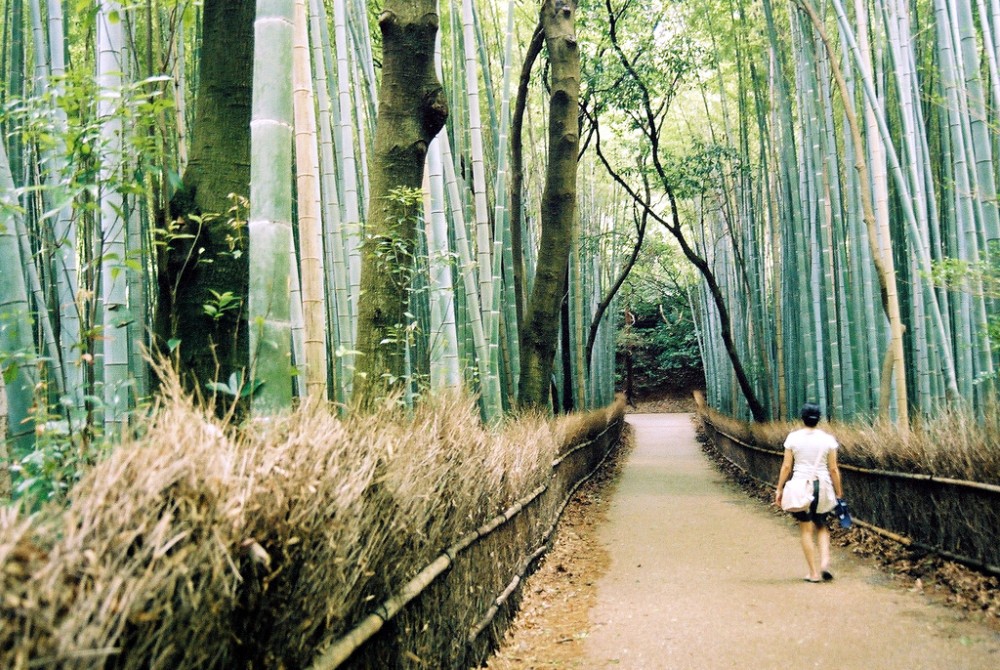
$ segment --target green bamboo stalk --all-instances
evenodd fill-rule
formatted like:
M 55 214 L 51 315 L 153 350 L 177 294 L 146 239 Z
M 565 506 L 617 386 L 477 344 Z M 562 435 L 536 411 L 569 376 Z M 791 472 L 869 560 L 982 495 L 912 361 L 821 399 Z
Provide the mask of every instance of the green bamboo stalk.
M 12 446 L 22 453 L 29 452 L 34 443 L 34 393 L 37 382 L 36 357 L 32 334 L 31 313 L 24 277 L 17 269 L 33 263 L 30 258 L 24 258 L 19 249 L 17 226 L 9 225 L 21 216 L 16 190 L 4 141 L 0 143 L 0 206 L 4 211 L 5 225 L 0 225 L 0 257 L 5 259 L 11 271 L 0 273 L 0 352 L 5 381 L 8 414 L 7 435 Z
M 177 12 L 174 18 L 173 31 L 175 36 L 174 47 L 171 51 L 174 55 L 171 61 L 171 71 L 173 82 L 171 91 L 172 95 L 174 114 L 174 137 L 178 171 L 182 172 L 188 161 L 188 145 L 187 140 L 189 127 L 187 117 L 187 78 L 186 55 L 187 49 L 184 28 L 184 12 Z
M 299 269 L 300 259 L 293 243 L 289 250 L 289 306 L 290 336 L 292 359 L 297 373 L 293 377 L 292 382 L 295 394 L 300 398 L 306 398 L 309 393 L 307 386 L 305 372 L 308 364 L 306 360 L 306 329 Z
M 830 416 L 846 416 L 843 367 L 846 351 L 842 349 L 837 297 L 837 280 L 835 273 L 837 266 L 834 229 L 842 229 L 842 216 L 843 206 L 840 188 L 841 168 L 834 128 L 832 96 L 830 91 L 829 58 L 823 50 L 821 40 L 816 36 L 816 47 L 820 97 L 819 102 L 824 112 L 821 120 L 823 131 L 820 139 L 823 150 L 823 183 L 826 205 L 821 225 L 822 248 L 821 255 L 825 301 L 824 307 L 826 319 L 825 338 L 829 346 L 830 382 L 832 396 Z
M 960 46 L 965 95 L 962 100 L 968 105 L 969 111 L 967 118 L 970 126 L 972 150 L 971 155 L 975 162 L 975 196 L 982 210 L 981 228 L 986 239 L 1000 239 L 1000 208 L 997 197 L 997 176 L 990 134 L 997 132 L 989 128 L 986 102 L 981 76 L 982 65 L 979 56 L 979 40 L 981 34 L 989 31 L 976 31 L 969 0 L 955 0 L 951 8 L 955 14 L 954 29 L 957 33 L 956 45 Z
M 925 135 L 917 83 L 916 70 L 907 8 L 894 0 L 888 0 L 883 7 L 899 102 L 898 110 L 902 131 L 900 135 L 901 159 L 915 203 L 916 220 L 921 236 L 919 243 L 927 256 L 931 253 L 930 239 L 936 231 L 936 206 L 933 189 L 928 188 L 928 165 L 922 150 Z M 940 339 L 940 334 L 926 328 L 923 317 L 928 300 L 934 300 L 927 282 L 911 269 L 913 324 L 911 337 L 914 341 L 917 393 L 915 397 L 917 406 L 925 413 L 931 410 L 933 376 L 931 358 L 933 349 L 940 349 L 944 340 L 934 345 L 931 340 Z M 910 245 L 919 244 L 911 239 Z
M 476 274 L 483 269 L 476 264 L 466 232 L 463 211 L 461 206 L 462 200 L 455 172 L 453 159 L 447 133 L 440 133 L 436 139 L 440 140 L 448 198 L 452 211 L 453 228 L 467 307 L 466 315 L 470 322 L 477 364 L 479 369 L 481 401 L 482 411 L 485 419 L 491 421 L 499 418 L 502 412 L 501 393 L 498 375 L 489 374 L 490 350 L 483 321 L 482 301 L 477 289 L 481 284 Z
M 991 145 L 984 121 L 986 110 L 978 74 L 980 65 L 976 48 L 970 8 L 963 2 L 950 6 L 937 1 L 936 14 L 943 86 L 946 95 L 950 130 L 950 142 L 953 153 L 957 222 L 961 230 L 957 237 L 959 258 L 975 266 L 980 263 L 980 234 L 989 239 L 990 229 L 996 229 L 996 194 Z M 965 397 L 972 400 L 974 393 L 973 379 L 993 376 L 993 364 L 988 335 L 986 308 L 981 280 L 973 276 L 969 290 L 959 297 L 961 307 L 955 315 L 964 341 L 971 345 L 958 351 L 959 369 L 964 371 L 959 380 Z M 980 386 L 976 392 L 989 394 L 990 390 Z M 955 48 L 959 39 L 964 44 L 961 52 Z M 949 8 L 958 15 L 952 20 L 948 14 Z
M 810 17 L 821 41 L 827 51 L 829 63 L 843 100 L 850 104 L 845 104 L 844 111 L 847 124 L 851 132 L 849 137 L 854 153 L 855 166 L 858 172 L 862 217 L 865 222 L 868 233 L 868 241 L 872 248 L 871 255 L 877 270 L 884 296 L 883 307 L 894 333 L 893 358 L 897 374 L 897 391 L 901 393 L 899 404 L 902 408 L 901 418 L 905 426 L 906 415 L 905 384 L 902 344 L 902 330 L 899 326 L 899 312 L 895 286 L 895 275 L 885 268 L 892 268 L 892 257 L 882 258 L 875 247 L 876 227 L 876 215 L 871 204 L 872 200 L 869 187 L 869 176 L 865 159 L 861 150 L 862 138 L 859 125 L 854 112 L 853 98 L 839 66 L 835 59 L 830 41 L 817 14 L 808 1 L 803 1 L 799 3 Z M 882 389 L 882 408 L 888 408 L 888 387 Z M 884 237 L 888 238 L 887 230 Z M 862 62 L 862 68 L 867 64 Z
M 987 107 L 980 74 L 981 66 L 979 55 L 979 34 L 989 30 L 977 32 L 968 0 L 961 0 L 953 6 L 957 18 L 953 23 L 957 32 L 956 43 L 961 45 L 960 53 L 966 94 L 962 99 L 968 107 L 966 118 L 970 127 L 967 136 L 970 140 L 969 157 L 975 164 L 971 174 L 978 217 L 976 231 L 967 231 L 966 235 L 970 261 L 974 267 L 979 264 L 981 258 L 989 258 L 989 248 L 984 241 L 1000 239 L 1000 211 L 997 200 L 995 155 L 991 140 L 998 135 L 988 124 Z M 989 326 L 982 282 L 975 276 L 971 278 L 972 307 L 967 313 L 972 321 L 974 336 L 972 340 L 975 360 L 974 379 L 982 381 L 994 379 L 995 371 L 988 332 Z M 991 382 L 976 384 L 979 407 L 985 406 L 995 394 L 996 385 Z
M 60 207 L 53 222 L 53 235 L 55 242 L 55 277 L 59 308 L 59 330 L 60 348 L 58 358 L 61 362 L 61 373 L 57 375 L 64 393 L 71 397 L 73 408 L 78 411 L 83 410 L 83 366 L 80 361 L 80 356 L 74 353 L 82 350 L 80 318 L 76 297 L 78 288 L 76 255 L 77 251 L 76 228 L 71 206 L 67 203 Z M 58 98 L 62 92 L 62 85 L 58 82 L 66 75 L 65 52 L 65 37 L 62 4 L 58 2 L 50 2 L 45 5 L 48 13 L 48 40 L 51 76 L 56 80 L 55 93 Z M 53 109 L 56 121 L 57 147 L 48 154 L 55 174 L 60 174 L 65 167 L 59 151 L 64 150 L 63 134 L 68 126 L 66 114 L 62 107 L 57 104 Z
M 34 49 L 34 79 L 33 86 L 35 95 L 42 95 L 46 90 L 48 85 L 49 71 L 49 55 L 47 45 L 48 41 L 46 37 L 40 0 L 29 0 L 31 26 L 32 32 L 32 45 Z
M 355 75 L 353 82 L 353 87 L 355 110 L 355 115 L 358 120 L 357 129 L 358 158 L 357 162 L 359 186 L 358 201 L 358 208 L 362 215 L 370 208 L 370 184 L 368 148 L 370 141 L 366 138 L 374 136 L 374 121 L 376 114 L 372 109 L 372 104 L 365 96 L 360 76 Z M 352 71 L 357 72 L 358 68 L 356 52 L 351 52 Z
M 932 271 L 927 244 L 922 233 L 914 211 L 911 193 L 905 178 L 883 114 L 877 106 L 878 100 L 871 77 L 863 76 L 862 80 L 866 97 L 875 112 L 875 119 L 887 151 L 887 155 L 894 179 L 900 192 L 900 200 L 908 230 L 915 249 L 918 253 L 919 269 L 926 276 L 930 276 Z M 931 294 L 929 304 L 932 320 L 939 339 L 940 350 L 948 393 L 953 396 L 958 396 L 958 391 L 951 339 L 945 330 L 941 311 L 935 296 Z M 840 0 L 831 0 L 837 13 L 843 36 L 847 42 L 855 61 L 860 62 L 860 54 L 854 34 Z
M 825 354 L 822 344 L 822 290 L 820 282 L 821 274 L 819 259 L 818 222 L 823 202 L 821 192 L 822 176 L 819 165 L 818 122 L 816 107 L 814 54 L 811 43 L 804 34 L 796 14 L 791 24 L 800 55 L 797 64 L 797 90 L 800 113 L 801 153 L 800 201 L 804 203 L 803 216 L 806 229 L 797 242 L 802 261 L 808 260 L 801 278 L 809 277 L 808 291 L 803 291 L 800 305 L 805 340 L 809 347 L 805 356 L 805 385 L 806 397 L 818 402 L 823 409 L 827 407 Z
M 337 73 L 339 116 L 341 124 L 339 130 L 340 138 L 339 147 L 342 153 L 340 178 L 343 182 L 344 210 L 343 228 L 350 281 L 350 305 L 352 309 L 351 330 L 341 335 L 346 338 L 348 350 L 354 350 L 356 340 L 356 320 L 352 316 L 357 313 L 357 303 L 360 293 L 362 221 L 358 193 L 358 171 L 354 149 L 354 137 L 352 123 L 353 114 L 351 90 L 351 78 L 348 57 L 347 14 L 344 2 L 334 2 L 334 38 L 337 56 Z M 363 122 L 358 118 L 357 123 Z
M 129 404 L 129 339 L 126 324 L 130 317 L 126 286 L 127 258 L 123 196 L 114 185 L 121 180 L 123 125 L 115 104 L 122 91 L 122 54 L 124 38 L 119 15 L 122 7 L 112 0 L 102 0 L 97 17 L 98 79 L 99 90 L 98 115 L 101 123 L 102 157 L 100 205 L 102 238 L 101 249 L 101 267 L 102 351 L 100 369 L 103 374 L 104 394 L 104 423 L 106 434 L 117 435 L 126 424 Z
M 45 342 L 53 368 L 55 393 L 70 393 L 72 408 L 82 410 L 82 366 L 74 352 L 80 351 L 81 345 L 79 313 L 77 309 L 76 232 L 69 203 L 64 201 L 66 192 L 61 182 L 67 169 L 64 144 L 68 131 L 66 113 L 57 101 L 63 91 L 60 81 L 65 72 L 63 46 L 64 42 L 62 8 L 46 7 L 48 20 L 43 22 L 42 8 L 38 0 L 31 0 L 30 7 L 34 52 L 34 92 L 39 96 L 51 92 L 55 100 L 51 108 L 54 124 L 52 135 L 54 142 L 51 146 L 41 148 L 42 162 L 46 166 L 41 181 L 44 191 L 42 196 L 46 210 L 56 210 L 51 219 L 54 254 L 54 275 L 59 318 L 58 345 L 54 339 Z
M 367 113 L 365 117 L 373 129 L 376 116 L 377 86 L 378 79 L 375 72 L 371 34 L 368 21 L 368 7 L 367 0 L 355 0 L 347 5 L 348 25 L 352 35 L 352 42 L 355 47 L 354 51 L 358 54 L 358 63 L 361 68 L 361 77 L 357 80 L 364 84 L 364 96 Z
M 495 300 L 504 305 L 503 323 L 505 332 L 504 341 L 510 353 L 511 364 L 507 375 L 510 380 L 510 395 L 516 399 L 520 374 L 520 358 L 516 301 L 514 286 L 514 259 L 511 239 L 508 185 L 507 181 L 511 94 L 512 84 L 515 2 L 508 0 L 500 110 L 496 149 L 496 167 L 494 224 L 493 271 Z M 500 318 L 498 313 L 495 328 L 499 337 Z
M 332 50 L 330 44 L 324 5 L 320 0 L 310 0 L 310 37 L 313 48 L 313 57 L 319 138 L 320 183 L 322 198 L 322 220 L 325 244 L 326 289 L 333 297 L 327 296 L 329 352 L 332 356 L 332 398 L 342 407 L 350 396 L 350 378 L 349 369 L 352 364 L 346 334 L 351 332 L 350 281 L 347 270 L 345 244 L 342 234 L 340 198 L 335 163 L 336 150 L 334 128 L 338 123 L 333 116 L 336 109 L 332 104 L 328 74 L 332 72 Z
M 255 25 L 254 83 L 251 128 L 251 191 L 249 224 L 249 261 L 250 273 L 248 297 L 251 383 L 262 385 L 252 397 L 251 405 L 255 413 L 267 415 L 291 406 L 290 331 L 290 309 L 288 289 L 290 266 L 292 196 L 290 178 L 292 171 L 292 57 L 294 6 L 292 0 L 259 0 Z
M 484 328 L 487 333 L 493 333 L 494 307 L 494 290 L 492 254 L 492 236 L 488 217 L 482 131 L 479 95 L 479 82 L 472 0 L 462 0 L 462 23 L 466 92 L 468 103 L 468 126 L 472 159 L 473 210 L 476 224 L 477 255 L 479 266 L 480 295 L 482 303 Z M 497 346 L 496 339 L 490 336 L 491 350 Z M 486 370 L 486 374 L 493 374 L 493 370 Z
M 448 221 L 446 210 L 444 163 L 442 152 L 442 142 L 447 141 L 446 129 L 433 140 L 429 146 L 425 176 L 425 227 L 428 251 L 429 309 L 429 350 L 431 387 L 436 389 L 461 387 L 462 381 L 459 352 L 458 327 L 456 321 L 456 297 L 452 273 L 453 265 L 448 233 Z M 441 34 L 439 30 L 435 47 L 435 66 L 438 78 L 443 81 Z
M 428 210 L 425 219 L 429 251 L 430 275 L 430 365 L 431 387 L 436 389 L 460 387 L 461 383 L 455 310 L 455 297 L 451 273 L 451 255 L 448 243 L 448 230 L 445 206 L 443 163 L 441 152 L 441 138 L 435 138 L 429 147 L 428 160 L 428 187 L 425 202 Z
M 905 426 L 908 422 L 906 386 L 904 382 L 905 368 L 902 327 L 894 327 L 900 317 L 895 265 L 892 254 L 889 215 L 889 182 L 886 152 L 876 117 L 874 104 L 869 100 L 863 104 L 868 161 L 872 166 L 871 171 L 874 227 L 868 227 L 873 262 L 879 259 L 886 272 L 883 273 L 887 304 L 893 308 L 893 314 L 887 311 L 894 362 L 896 395 L 891 399 L 886 390 L 889 379 L 882 380 L 879 405 L 882 415 L 887 416 L 894 400 L 900 424 Z M 866 72 L 871 79 L 875 74 L 869 40 L 862 40 L 858 52 L 860 56 L 858 67 L 863 77 Z M 866 0 L 854 0 L 859 34 L 868 34 L 868 16 Z M 883 377 L 878 366 L 877 345 L 882 338 L 881 333 L 872 352 L 872 369 L 879 378 Z M 866 181 L 862 180 L 861 185 L 863 189 Z

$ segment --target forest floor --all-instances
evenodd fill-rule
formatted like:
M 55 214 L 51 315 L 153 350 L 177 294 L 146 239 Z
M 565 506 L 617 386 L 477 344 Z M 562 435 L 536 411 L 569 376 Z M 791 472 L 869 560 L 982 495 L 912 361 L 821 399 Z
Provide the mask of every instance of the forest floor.
M 665 399 L 637 407 L 643 413 L 628 416 L 634 447 L 625 449 L 577 493 L 565 512 L 551 550 L 524 587 L 521 608 L 502 647 L 486 666 L 492 670 L 529 670 L 547 668 L 599 669 L 788 667 L 788 658 L 809 656 L 805 666 L 823 668 L 1000 668 L 1000 589 L 996 580 L 954 564 L 916 553 L 858 528 L 835 532 L 834 582 L 813 585 L 800 581 L 805 569 L 794 522 L 761 499 L 770 492 L 740 488 L 722 474 L 698 444 L 686 399 Z

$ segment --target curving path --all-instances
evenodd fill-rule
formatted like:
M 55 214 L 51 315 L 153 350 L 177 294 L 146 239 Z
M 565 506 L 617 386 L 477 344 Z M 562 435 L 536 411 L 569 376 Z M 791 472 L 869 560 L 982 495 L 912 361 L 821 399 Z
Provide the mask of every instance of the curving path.
M 1000 635 L 986 627 L 966 620 L 960 612 L 929 603 L 924 596 L 899 589 L 852 555 L 834 546 L 832 583 L 811 584 L 800 581 L 806 570 L 793 521 L 770 513 L 726 481 L 702 455 L 688 414 L 646 414 L 627 417 L 636 434 L 636 446 L 622 474 L 599 537 L 611 554 L 611 566 L 597 583 L 597 604 L 590 611 L 590 631 L 583 643 L 584 668 L 671 669 L 753 668 L 757 669 L 826 668 L 841 670 L 922 669 L 1000 669 Z

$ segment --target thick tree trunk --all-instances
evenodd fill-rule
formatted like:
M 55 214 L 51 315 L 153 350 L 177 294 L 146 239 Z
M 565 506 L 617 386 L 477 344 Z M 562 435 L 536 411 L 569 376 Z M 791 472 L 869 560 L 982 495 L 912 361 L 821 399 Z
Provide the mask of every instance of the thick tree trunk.
M 524 287 L 523 230 L 523 193 L 524 189 L 523 148 L 523 123 L 526 109 L 531 70 L 544 44 L 544 32 L 540 22 L 536 28 L 524 57 L 515 102 L 511 127 L 511 169 L 510 202 L 511 240 L 514 269 L 513 273 L 516 314 L 518 324 L 523 324 L 525 305 Z
M 576 183 L 579 142 L 578 106 L 580 82 L 580 56 L 575 33 L 575 16 L 576 4 L 574 0 L 544 0 L 541 10 L 541 22 L 549 55 L 552 86 L 550 100 L 548 165 L 542 200 L 541 222 L 542 228 L 535 280 L 528 303 L 521 338 L 522 365 L 519 398 L 521 406 L 546 407 L 559 325 L 559 313 L 568 266 L 568 260 L 576 209 Z
M 421 188 L 426 153 L 430 142 L 443 126 L 448 113 L 446 99 L 434 69 L 434 48 L 439 19 L 435 0 L 388 0 L 378 20 L 383 36 L 383 67 L 374 148 L 370 164 L 371 205 L 362 250 L 361 293 L 358 310 L 358 357 L 354 382 L 354 401 L 366 403 L 392 390 L 405 375 L 405 330 L 419 200 L 406 206 L 406 197 L 391 195 L 399 189 L 417 190 Z
M 203 390 L 206 382 L 227 378 L 247 365 L 248 347 L 245 304 L 248 288 L 248 260 L 244 227 L 233 227 L 230 194 L 248 198 L 250 175 L 250 127 L 252 84 L 254 0 L 205 0 L 199 89 L 189 162 L 184 173 L 182 189 L 175 194 L 170 204 L 170 218 L 179 224 L 165 232 L 167 245 L 160 252 L 159 304 L 156 325 L 160 347 L 171 339 L 180 339 L 180 365 L 186 380 Z M 221 294 L 229 292 L 238 300 L 217 319 L 206 313 L 205 306 L 217 302 L 211 291 Z

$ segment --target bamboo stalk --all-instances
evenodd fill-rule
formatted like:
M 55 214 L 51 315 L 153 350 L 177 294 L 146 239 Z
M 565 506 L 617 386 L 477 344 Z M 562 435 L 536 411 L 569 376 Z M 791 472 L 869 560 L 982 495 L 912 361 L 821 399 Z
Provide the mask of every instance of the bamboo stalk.
M 290 345 L 289 252 L 292 242 L 291 218 L 292 212 L 291 174 L 293 118 L 292 103 L 292 55 L 294 8 L 292 0 L 271 3 L 260 0 L 255 25 L 253 108 L 251 122 L 251 168 L 249 232 L 249 284 L 248 307 L 251 381 L 261 383 L 260 389 L 252 395 L 253 410 L 265 415 L 288 408 L 291 403 Z
M 435 138 L 429 147 L 425 204 L 427 211 L 425 222 L 429 256 L 430 308 L 429 356 L 432 388 L 459 387 L 461 383 L 455 310 L 455 293 L 452 280 L 452 265 L 449 250 L 445 209 L 444 180 L 439 138 Z
M 302 370 L 308 395 L 326 399 L 327 394 L 328 361 L 327 356 L 325 285 L 323 263 L 323 230 L 319 175 L 319 160 L 311 62 L 310 57 L 306 0 L 296 0 L 294 8 L 293 47 L 293 99 L 297 194 L 298 240 L 304 343 Z
M 866 98 L 875 112 L 875 119 L 886 148 L 889 161 L 897 185 L 900 191 L 900 198 L 912 243 L 916 251 L 921 271 L 930 277 L 932 271 L 927 243 L 918 223 L 910 189 L 903 175 L 902 168 L 883 114 L 879 113 L 880 109 L 873 82 L 869 76 L 862 76 Z M 940 341 L 941 357 L 945 373 L 948 392 L 953 395 L 959 395 L 950 338 L 945 330 L 943 319 L 937 299 L 932 295 L 928 301 L 931 309 L 932 320 Z M 832 0 L 844 37 L 857 63 L 863 62 L 852 28 L 847 19 L 841 0 Z

